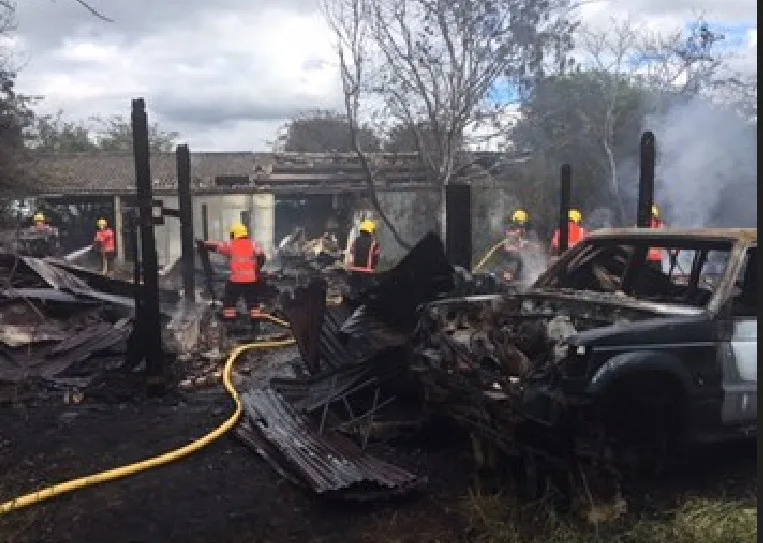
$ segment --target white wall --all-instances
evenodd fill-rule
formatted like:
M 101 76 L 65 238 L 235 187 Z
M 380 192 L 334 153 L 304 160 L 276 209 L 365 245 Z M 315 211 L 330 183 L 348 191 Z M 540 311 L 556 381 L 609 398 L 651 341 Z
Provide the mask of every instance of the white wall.
M 266 253 L 270 258 L 273 254 L 274 241 L 273 237 L 275 221 L 275 199 L 273 194 L 258 194 L 252 195 L 229 194 L 225 195 L 193 196 L 194 235 L 197 239 L 203 237 L 202 216 L 202 205 L 207 205 L 208 232 L 210 240 L 224 241 L 229 239 L 229 230 L 232 225 L 241 220 L 241 212 L 249 211 L 251 218 L 250 230 L 252 238 L 263 244 Z M 180 257 L 182 253 L 179 219 L 166 216 L 164 225 L 155 227 L 155 233 L 159 266 L 167 266 Z M 161 196 L 165 208 L 178 209 L 178 202 L 176 196 Z

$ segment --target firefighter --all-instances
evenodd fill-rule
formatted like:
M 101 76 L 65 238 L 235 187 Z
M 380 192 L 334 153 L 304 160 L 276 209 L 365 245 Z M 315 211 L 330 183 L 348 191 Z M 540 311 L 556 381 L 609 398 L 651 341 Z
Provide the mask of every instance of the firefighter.
M 663 250 L 659 248 L 650 248 L 647 257 L 647 264 L 658 271 L 662 271 L 662 266 L 664 254 Z M 651 211 L 651 215 L 650 228 L 655 229 L 665 229 L 665 224 L 661 219 L 659 210 L 657 206 L 653 204 Z
M 568 212 L 568 248 L 571 248 L 584 239 L 586 232 L 585 228 L 581 225 L 582 219 L 582 213 L 576 209 L 570 209 Z M 558 253 L 559 251 L 559 239 L 560 233 L 558 228 L 554 232 L 551 244 L 553 252 Z
M 26 252 L 35 257 L 42 257 L 53 256 L 59 248 L 60 239 L 58 229 L 48 224 L 44 214 L 38 211 L 33 217 L 33 225 L 27 229 L 24 237 L 26 242 Z
M 257 242 L 250 239 L 247 227 L 243 224 L 237 223 L 230 228 L 230 242 L 201 242 L 206 248 L 229 258 L 231 274 L 225 286 L 223 297 L 223 319 L 229 323 L 234 323 L 237 318 L 237 311 L 236 307 L 239 299 L 244 298 L 246 302 L 249 316 L 253 329 L 257 331 L 257 319 L 261 316 L 260 303 L 262 292 L 261 270 L 266 260 L 262 246 Z
M 519 245 L 524 238 L 526 231 L 526 227 L 529 221 L 529 215 L 524 209 L 518 209 L 510 216 L 509 226 L 506 231 L 505 240 L 505 247 L 515 246 Z
M 376 230 L 376 225 L 374 221 L 370 220 L 363 220 L 359 227 L 359 235 L 352 243 L 350 249 L 348 270 L 350 287 L 354 295 L 355 295 L 372 284 L 372 279 L 378 265 L 380 253 L 380 246 L 378 241 L 375 236 Z
M 523 209 L 517 209 L 510 218 L 510 223 L 505 235 L 504 248 L 507 258 L 507 271 L 505 271 L 503 276 L 505 280 L 510 281 L 520 278 L 524 262 L 523 253 L 539 249 L 537 236 L 534 231 L 530 228 L 530 218 L 528 213 Z
M 113 275 L 114 269 L 114 263 L 116 255 L 115 236 L 114 230 L 108 226 L 106 218 L 100 218 L 97 222 L 97 231 L 94 240 L 94 248 L 101 254 L 102 262 L 102 273 L 107 276 Z

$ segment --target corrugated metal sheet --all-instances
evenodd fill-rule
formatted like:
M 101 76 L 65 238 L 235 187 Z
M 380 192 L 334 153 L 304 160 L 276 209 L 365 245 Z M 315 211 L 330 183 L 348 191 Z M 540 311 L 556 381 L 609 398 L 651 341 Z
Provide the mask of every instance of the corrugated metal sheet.
M 345 437 L 333 432 L 320 435 L 309 419 L 302 415 L 272 388 L 248 391 L 242 398 L 250 421 L 266 441 L 278 451 L 289 467 L 280 469 L 295 474 L 304 484 L 319 494 L 336 494 L 359 499 L 372 499 L 387 495 L 409 492 L 419 487 L 425 480 L 405 470 L 377 459 L 367 454 Z M 276 461 L 271 455 L 270 462 Z

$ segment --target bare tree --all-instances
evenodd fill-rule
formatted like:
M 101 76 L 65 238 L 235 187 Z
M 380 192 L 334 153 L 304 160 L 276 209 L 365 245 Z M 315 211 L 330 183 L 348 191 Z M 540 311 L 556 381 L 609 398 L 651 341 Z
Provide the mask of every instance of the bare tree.
M 634 89 L 650 94 L 658 101 L 664 96 L 675 95 L 693 96 L 718 86 L 720 72 L 726 61 L 725 57 L 714 50 L 712 45 L 724 37 L 714 32 L 700 19 L 688 35 L 683 31 L 655 32 L 627 17 L 623 19 L 612 19 L 605 29 L 580 28 L 576 38 L 576 47 L 582 58 L 577 67 L 585 66 L 586 76 L 597 83 L 599 100 L 589 101 L 584 109 L 560 97 L 568 108 L 575 108 L 585 125 L 601 127 L 593 132 L 598 135 L 607 164 L 609 189 L 622 219 L 625 214 L 620 191 L 618 169 L 615 148 L 618 144 L 615 126 L 629 102 L 633 104 Z
M 507 80 L 518 85 L 529 81 L 542 71 L 545 55 L 555 51 L 565 54 L 571 46 L 570 38 L 574 25 L 567 20 L 568 0 L 506 0 L 500 3 L 489 0 L 324 0 L 325 14 L 338 39 L 338 51 L 347 115 L 355 130 L 360 124 L 360 119 L 374 111 L 390 123 L 410 130 L 432 186 L 439 194 L 439 225 L 444 238 L 445 219 L 444 190 L 460 169 L 466 128 L 473 123 L 491 118 L 497 109 L 488 100 L 497 82 Z M 399 243 L 406 245 L 380 209 L 374 190 L 378 173 L 355 137 L 355 150 L 367 174 L 369 191 L 373 203 Z
M 581 28 L 578 41 L 579 47 L 587 56 L 592 65 L 591 72 L 599 82 L 603 92 L 604 100 L 600 118 L 603 123 L 601 134 L 601 145 L 608 160 L 610 190 L 622 216 L 624 211 L 619 189 L 617 165 L 614 152 L 615 118 L 619 105 L 619 99 L 628 86 L 627 82 L 630 74 L 633 60 L 639 52 L 640 29 L 629 19 L 620 20 L 612 19 L 607 30 L 595 31 L 589 28 Z M 588 118 L 586 122 L 591 123 L 593 119 Z
M 85 0 L 72 0 L 90 12 L 91 15 L 106 22 L 115 22 L 106 16 L 103 12 L 96 8 L 89 2 Z M 0 0 L 0 8 L 4 9 L 10 12 L 15 12 L 17 2 L 10 0 Z

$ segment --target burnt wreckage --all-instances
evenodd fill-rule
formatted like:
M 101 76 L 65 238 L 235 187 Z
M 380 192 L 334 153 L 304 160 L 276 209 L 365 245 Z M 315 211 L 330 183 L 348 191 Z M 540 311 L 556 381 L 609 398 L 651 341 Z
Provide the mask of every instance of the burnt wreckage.
M 238 433 L 281 473 L 319 492 L 366 499 L 417 488 L 424 479 L 367 456 L 369 436 L 402 420 L 410 429 L 434 415 L 445 415 L 472 434 L 478 465 L 497 465 L 502 453 L 520 459 L 520 479 L 529 493 L 539 492 L 542 481 L 556 478 L 562 486 L 570 484 L 570 474 L 595 473 L 615 482 L 620 468 L 662 457 L 667 447 L 678 441 L 715 441 L 755 434 L 757 419 L 757 230 L 656 231 L 648 229 L 600 230 L 562 256 L 529 288 L 494 294 L 479 294 L 479 276 L 458 281 L 434 235 L 426 238 L 394 269 L 385 274 L 357 308 L 325 307 L 325 284 L 301 289 L 285 304 L 299 347 L 299 358 L 281 366 L 280 373 L 252 380 L 243 396 L 247 415 Z M 649 249 L 659 249 L 665 257 L 661 269 L 647 263 Z M 617 491 L 607 483 L 601 492 Z

